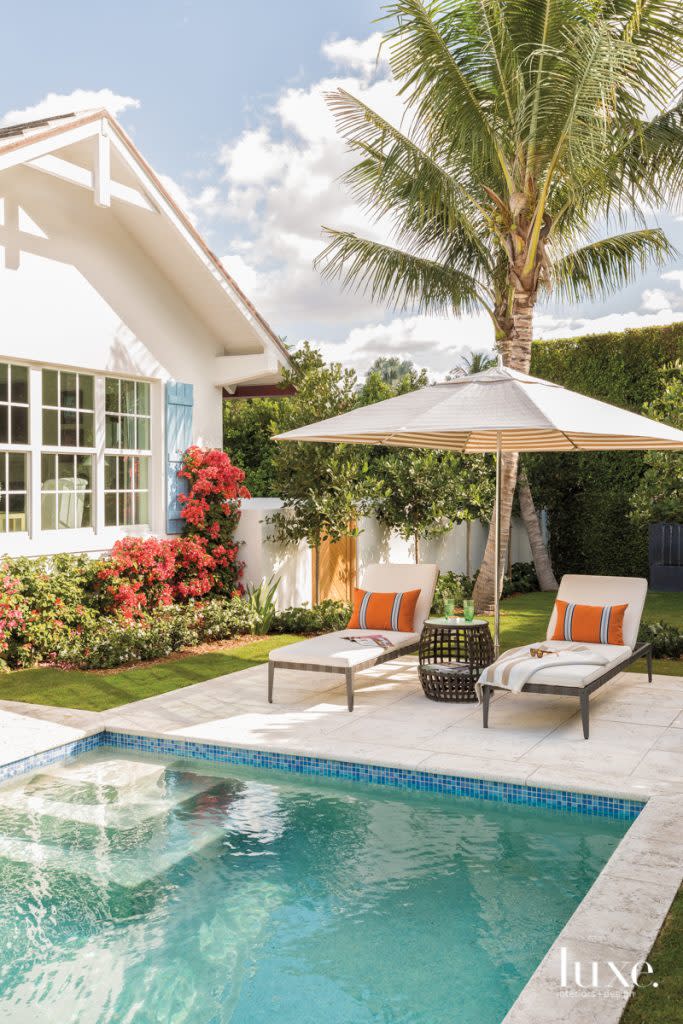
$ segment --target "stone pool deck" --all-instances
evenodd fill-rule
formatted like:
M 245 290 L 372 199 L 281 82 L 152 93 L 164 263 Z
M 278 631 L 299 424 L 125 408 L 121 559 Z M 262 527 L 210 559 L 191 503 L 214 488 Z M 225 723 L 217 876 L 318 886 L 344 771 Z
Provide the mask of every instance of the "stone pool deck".
M 644 675 L 625 673 L 614 679 L 591 698 L 591 739 L 583 740 L 577 700 L 563 697 L 499 694 L 491 704 L 490 729 L 483 731 L 479 706 L 439 704 L 426 700 L 418 684 L 414 658 L 408 657 L 369 669 L 355 680 L 355 712 L 348 714 L 343 679 L 330 675 L 281 670 L 277 673 L 273 706 L 266 703 L 266 665 L 258 666 L 101 713 L 93 713 L 0 701 L 0 763 L 7 763 L 108 727 L 121 731 L 394 766 L 607 795 L 647 799 L 648 803 L 506 1018 L 506 1024 L 540 1024 L 552 1020 L 607 1023 L 619 1020 L 627 993 L 607 967 L 609 959 L 627 966 L 645 959 L 683 876 L 683 677 L 656 676 L 650 685 Z M 567 949 L 571 977 L 574 961 L 581 960 L 585 978 L 592 960 L 602 964 L 598 994 L 572 986 L 560 987 L 560 947 Z

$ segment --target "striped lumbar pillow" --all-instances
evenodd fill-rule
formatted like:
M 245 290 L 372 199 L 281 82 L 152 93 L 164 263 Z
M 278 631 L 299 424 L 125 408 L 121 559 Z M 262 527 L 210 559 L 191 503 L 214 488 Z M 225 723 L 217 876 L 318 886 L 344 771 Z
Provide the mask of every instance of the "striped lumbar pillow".
M 593 606 L 576 604 L 556 599 L 555 606 L 557 614 L 553 640 L 568 640 L 617 645 L 623 645 L 623 622 L 627 604 L 615 606 Z
M 354 588 L 353 612 L 347 628 L 352 629 L 383 629 L 402 632 L 412 632 L 416 604 L 421 591 L 417 590 L 399 593 L 388 593 L 372 592 Z

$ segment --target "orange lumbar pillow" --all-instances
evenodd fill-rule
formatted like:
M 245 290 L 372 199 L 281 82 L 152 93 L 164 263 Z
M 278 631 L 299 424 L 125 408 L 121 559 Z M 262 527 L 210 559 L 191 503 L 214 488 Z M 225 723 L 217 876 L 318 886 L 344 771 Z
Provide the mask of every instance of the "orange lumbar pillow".
M 402 632 L 412 632 L 416 605 L 421 591 L 417 590 L 399 593 L 388 593 L 372 592 L 354 588 L 353 611 L 347 629 L 383 629 Z
M 627 604 L 614 606 L 593 606 L 576 604 L 556 599 L 555 606 L 557 616 L 552 640 L 569 640 L 604 644 L 623 645 L 623 622 Z

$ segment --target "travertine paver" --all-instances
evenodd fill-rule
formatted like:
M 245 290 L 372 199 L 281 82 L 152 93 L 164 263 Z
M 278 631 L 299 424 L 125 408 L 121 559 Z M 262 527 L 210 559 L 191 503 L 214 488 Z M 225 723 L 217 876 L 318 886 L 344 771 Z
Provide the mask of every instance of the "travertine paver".
M 343 680 L 330 675 L 282 670 L 276 681 L 274 705 L 266 703 L 266 666 L 259 666 L 98 714 L 0 701 L 0 764 L 61 744 L 104 726 L 150 734 L 400 766 L 588 792 L 637 797 L 650 800 L 506 1017 L 506 1024 L 545 1024 L 549 1021 L 609 1024 L 618 1020 L 629 992 L 606 968 L 607 960 L 624 962 L 645 959 L 683 875 L 683 677 L 658 676 L 650 686 L 643 675 L 625 673 L 611 681 L 591 700 L 591 739 L 583 741 L 577 703 L 574 699 L 498 693 L 492 704 L 489 730 L 482 730 L 480 709 L 475 705 L 437 704 L 425 699 L 418 682 L 414 658 L 408 657 L 375 667 L 356 678 L 354 713 L 348 714 Z M 603 964 L 596 991 L 561 984 L 561 949 L 573 968 L 574 962 Z

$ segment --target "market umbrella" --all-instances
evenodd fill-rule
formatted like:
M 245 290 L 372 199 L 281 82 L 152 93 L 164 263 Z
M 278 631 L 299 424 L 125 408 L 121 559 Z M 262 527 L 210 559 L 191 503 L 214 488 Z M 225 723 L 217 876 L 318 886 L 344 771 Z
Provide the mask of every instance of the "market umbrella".
M 683 451 L 683 431 L 566 389 L 558 385 L 502 366 L 501 360 L 497 368 L 433 385 L 275 436 L 278 441 L 346 443 L 450 450 L 466 453 L 492 452 L 496 454 L 495 547 L 496 574 L 500 573 L 500 539 L 501 453 L 516 452 L 665 449 Z M 495 586 L 494 639 L 497 654 L 500 646 L 499 599 L 500 585 Z

